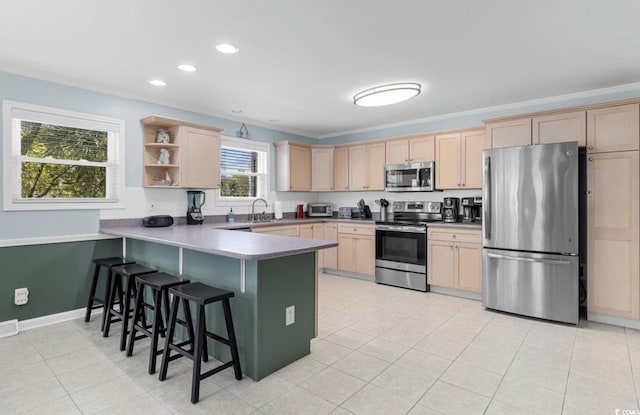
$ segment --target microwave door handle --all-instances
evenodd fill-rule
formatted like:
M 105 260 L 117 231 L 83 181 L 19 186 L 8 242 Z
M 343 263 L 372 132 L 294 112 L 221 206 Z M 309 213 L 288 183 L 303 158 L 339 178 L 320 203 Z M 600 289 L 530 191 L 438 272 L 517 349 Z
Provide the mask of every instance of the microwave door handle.
M 485 237 L 485 239 L 490 240 L 491 238 L 491 171 L 491 166 L 490 157 L 487 156 L 484 161 L 484 188 L 483 203 L 483 222 Z

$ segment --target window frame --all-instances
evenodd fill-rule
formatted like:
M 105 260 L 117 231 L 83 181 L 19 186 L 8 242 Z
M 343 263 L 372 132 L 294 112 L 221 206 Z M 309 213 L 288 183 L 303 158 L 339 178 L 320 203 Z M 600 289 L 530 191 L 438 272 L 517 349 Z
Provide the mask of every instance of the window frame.
M 3 210 L 8 211 L 72 210 L 124 209 L 125 165 L 125 124 L 124 120 L 56 108 L 13 101 L 3 100 Z M 14 136 L 14 130 L 15 120 L 27 118 L 31 121 L 43 123 L 51 123 L 76 128 L 95 128 L 108 133 L 108 145 L 107 149 L 108 159 L 105 165 L 107 169 L 107 193 L 107 198 L 103 199 L 97 198 L 54 198 L 36 199 L 22 198 L 20 185 L 21 163 L 29 160 L 19 160 L 21 157 L 19 133 Z M 68 164 L 86 165 L 86 162 L 76 162 Z M 28 115 L 28 116 L 17 116 L 16 113 Z
M 266 152 L 265 160 L 264 173 L 258 173 L 257 176 L 264 176 L 264 195 L 259 195 L 255 197 L 226 197 L 221 195 L 221 188 L 216 190 L 216 205 L 233 207 L 238 206 L 250 206 L 255 200 L 260 198 L 267 199 L 269 192 L 269 173 L 271 152 L 271 148 L 270 144 L 265 142 L 251 141 L 247 139 L 242 139 L 226 136 L 221 136 L 220 147 L 222 152 L 222 147 L 231 147 L 251 151 L 255 151 Z M 220 171 L 222 181 L 222 162 L 220 163 Z

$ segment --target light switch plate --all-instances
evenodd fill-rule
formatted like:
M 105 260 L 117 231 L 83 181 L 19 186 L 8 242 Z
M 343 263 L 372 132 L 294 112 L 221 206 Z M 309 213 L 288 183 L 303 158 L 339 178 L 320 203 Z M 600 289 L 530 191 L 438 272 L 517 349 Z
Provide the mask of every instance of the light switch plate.
M 287 326 L 295 323 L 295 306 L 290 306 L 285 309 L 285 325 Z

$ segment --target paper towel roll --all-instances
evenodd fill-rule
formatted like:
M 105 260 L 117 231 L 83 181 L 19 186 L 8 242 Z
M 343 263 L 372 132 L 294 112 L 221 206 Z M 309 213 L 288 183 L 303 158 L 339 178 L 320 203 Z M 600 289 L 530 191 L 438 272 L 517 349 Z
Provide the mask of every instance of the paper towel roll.
M 282 202 L 280 201 L 274 201 L 274 218 L 277 219 L 282 219 L 283 217 Z

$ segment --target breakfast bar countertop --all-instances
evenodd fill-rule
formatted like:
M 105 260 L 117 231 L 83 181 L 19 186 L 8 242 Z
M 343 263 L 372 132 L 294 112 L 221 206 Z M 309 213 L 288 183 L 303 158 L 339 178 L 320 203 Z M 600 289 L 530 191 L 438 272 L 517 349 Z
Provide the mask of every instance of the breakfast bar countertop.
M 140 226 L 112 227 L 101 227 L 100 232 L 110 235 L 147 241 L 199 251 L 228 257 L 249 260 L 260 260 L 287 256 L 316 251 L 322 249 L 335 247 L 339 244 L 333 241 L 264 234 L 224 229 L 211 224 L 205 225 L 176 225 L 168 227 L 152 228 L 147 228 Z

